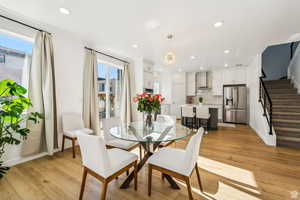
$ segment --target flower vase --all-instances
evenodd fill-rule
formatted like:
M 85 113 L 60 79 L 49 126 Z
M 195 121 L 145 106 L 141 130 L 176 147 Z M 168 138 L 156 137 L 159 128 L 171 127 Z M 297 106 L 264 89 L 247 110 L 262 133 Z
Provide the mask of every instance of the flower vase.
M 152 113 L 151 112 L 149 113 L 150 112 L 145 112 L 144 115 L 145 115 L 144 119 L 145 121 L 145 125 L 146 129 L 150 130 L 151 128 L 152 130 L 153 124 L 152 117 Z

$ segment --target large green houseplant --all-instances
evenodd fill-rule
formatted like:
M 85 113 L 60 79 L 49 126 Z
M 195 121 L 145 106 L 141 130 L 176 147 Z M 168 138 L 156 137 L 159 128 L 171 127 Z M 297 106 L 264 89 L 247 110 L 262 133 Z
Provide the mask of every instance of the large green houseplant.
M 30 99 L 26 97 L 27 90 L 23 87 L 15 82 L 11 80 L 2 80 L 0 83 L 0 177 L 1 179 L 9 168 L 3 165 L 2 157 L 4 153 L 6 145 L 16 145 L 20 144 L 22 140 L 26 139 L 27 136 L 31 131 L 22 124 L 26 120 L 34 121 L 32 122 L 37 123 L 42 118 L 42 114 L 35 112 L 25 114 L 25 112 L 29 106 L 32 106 Z

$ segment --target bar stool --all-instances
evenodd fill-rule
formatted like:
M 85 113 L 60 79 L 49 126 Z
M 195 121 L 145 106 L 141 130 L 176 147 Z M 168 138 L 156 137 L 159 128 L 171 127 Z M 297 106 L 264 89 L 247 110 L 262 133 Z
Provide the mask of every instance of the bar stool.
M 199 128 L 203 125 L 205 130 L 205 134 L 209 133 L 208 132 L 208 124 L 210 117 L 209 108 L 207 107 L 197 106 L 196 109 L 196 114 L 197 128 Z
M 192 129 L 195 128 L 196 124 L 195 114 L 194 111 L 194 107 L 192 106 L 182 106 L 181 108 L 182 124 L 183 125 L 188 127 Z

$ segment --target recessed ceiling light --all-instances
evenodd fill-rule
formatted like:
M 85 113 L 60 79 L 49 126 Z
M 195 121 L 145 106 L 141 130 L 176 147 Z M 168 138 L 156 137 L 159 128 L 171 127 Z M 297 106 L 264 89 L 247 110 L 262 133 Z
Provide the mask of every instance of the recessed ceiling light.
M 204 67 L 200 67 L 200 70 L 204 70 Z
M 193 60 L 197 57 L 194 56 L 190 56 L 190 59 Z
M 152 30 L 158 28 L 160 25 L 159 21 L 152 19 L 154 20 L 149 20 L 149 21 L 145 23 L 145 28 L 148 30 Z
M 224 50 L 225 55 L 226 54 L 230 53 L 230 50 Z
M 137 44 L 133 44 L 132 47 L 134 48 L 138 48 L 138 45 Z
M 226 64 L 225 63 L 224 67 L 228 67 L 230 65 Z
M 218 28 L 222 26 L 223 25 L 223 21 L 218 21 L 220 22 L 216 22 L 214 25 L 215 28 Z
M 174 35 L 173 34 L 169 34 L 165 37 L 169 40 L 173 39 Z
M 66 8 L 61 7 L 60 9 L 59 7 L 59 11 L 63 14 L 68 15 L 70 14 L 70 11 Z

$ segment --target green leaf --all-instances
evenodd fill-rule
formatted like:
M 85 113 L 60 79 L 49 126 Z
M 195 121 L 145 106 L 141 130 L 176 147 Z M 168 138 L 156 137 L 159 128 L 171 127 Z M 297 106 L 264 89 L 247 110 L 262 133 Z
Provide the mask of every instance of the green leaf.
M 0 96 L 5 96 L 3 97 L 8 96 L 10 95 L 10 86 L 15 82 L 11 80 L 3 80 L 1 81 L 0 82 Z

